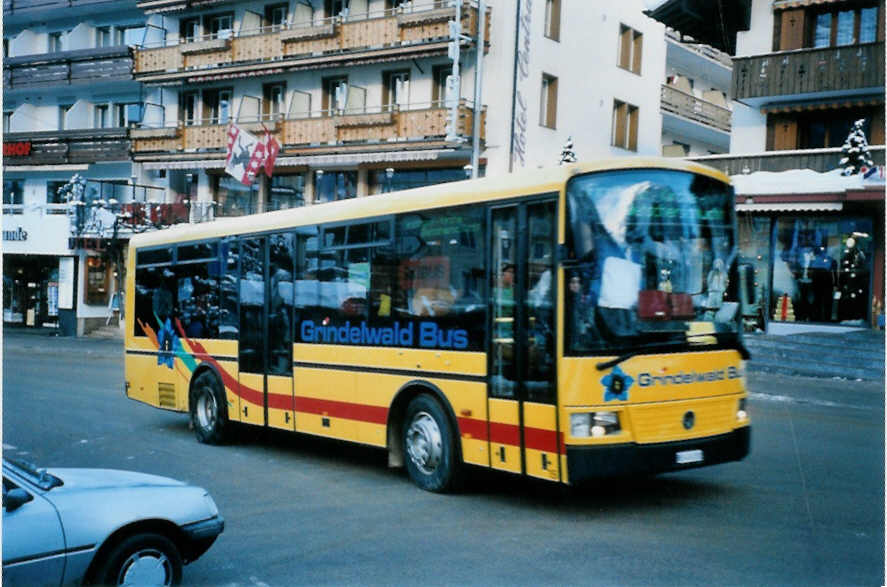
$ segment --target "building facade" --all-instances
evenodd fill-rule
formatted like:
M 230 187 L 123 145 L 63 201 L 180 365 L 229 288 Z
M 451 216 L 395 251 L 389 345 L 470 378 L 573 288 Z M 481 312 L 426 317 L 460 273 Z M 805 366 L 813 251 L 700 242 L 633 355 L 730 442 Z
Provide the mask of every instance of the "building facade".
M 38 2 L 14 0 L 4 3 L 3 129 L 4 133 L 3 237 L 4 323 L 34 326 L 55 325 L 66 334 L 82 333 L 108 319 L 111 301 L 123 280 L 109 250 L 108 232 L 114 232 L 114 215 L 93 205 L 97 202 L 125 200 L 120 188 L 132 182 L 128 129 L 140 102 L 140 86 L 133 78 L 130 45 L 140 42 L 145 32 L 144 17 L 133 1 Z M 76 174 L 91 180 L 84 187 L 80 209 L 71 207 L 64 192 L 58 191 Z
M 754 265 L 758 305 L 756 315 L 748 317 L 755 328 L 773 332 L 870 327 L 883 318 L 884 295 L 884 5 L 883 0 L 753 0 L 749 5 L 750 27 L 734 32 L 736 49 L 733 67 L 733 115 L 730 154 L 696 158 L 736 176 L 741 245 L 745 260 Z M 841 179 L 842 147 L 856 120 L 861 120 L 875 167 L 860 176 Z
M 141 126 L 131 132 L 133 157 L 141 182 L 165 188 L 168 200 L 185 199 L 195 203 L 205 218 L 244 214 L 369 195 L 483 174 L 503 174 L 518 168 L 556 164 L 560 148 L 571 135 L 580 157 L 658 154 L 661 120 L 657 101 L 659 83 L 664 76 L 664 58 L 655 48 L 663 43 L 664 27 L 642 15 L 640 1 L 614 7 L 557 1 L 488 0 L 482 10 L 477 1 L 301 0 L 297 2 L 138 2 L 148 15 L 147 23 L 162 38 L 135 51 L 134 77 L 144 84 L 146 108 Z M 260 174 L 249 188 L 224 172 L 229 122 L 260 136 L 269 131 L 282 146 L 272 177 Z M 639 40 L 623 47 L 620 34 L 628 27 Z M 583 55 L 594 55 L 592 76 Z
M 568 138 L 581 159 L 661 154 L 665 27 L 642 13 L 644 2 L 584 3 L 562 0 L 285 0 L 281 1 L 233 0 L 10 0 L 4 3 L 4 323 L 33 326 L 56 325 L 65 334 L 82 334 L 120 317 L 115 309 L 122 285 L 126 244 L 131 234 L 184 221 L 196 222 L 382 193 L 406 188 L 556 164 Z M 261 173 L 249 187 L 224 172 L 231 124 L 260 138 L 269 132 L 282 145 L 271 177 Z

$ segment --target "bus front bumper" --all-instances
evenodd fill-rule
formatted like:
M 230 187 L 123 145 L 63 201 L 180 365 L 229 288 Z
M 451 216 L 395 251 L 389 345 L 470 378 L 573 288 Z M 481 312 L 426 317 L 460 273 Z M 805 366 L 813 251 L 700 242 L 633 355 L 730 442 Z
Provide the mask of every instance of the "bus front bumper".
M 697 439 L 667 443 L 645 444 L 630 443 L 592 447 L 567 447 L 567 463 L 570 485 L 601 478 L 648 474 L 680 470 L 739 460 L 746 456 L 750 449 L 750 426 L 745 426 L 727 434 Z

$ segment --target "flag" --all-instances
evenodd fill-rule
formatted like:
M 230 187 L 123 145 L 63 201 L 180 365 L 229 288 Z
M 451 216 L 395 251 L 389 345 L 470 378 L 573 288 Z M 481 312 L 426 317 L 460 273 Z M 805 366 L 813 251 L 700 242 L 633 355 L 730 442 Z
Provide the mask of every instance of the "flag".
M 278 154 L 280 150 L 280 144 L 267 128 L 265 128 L 265 134 L 263 138 L 263 141 L 265 148 L 264 168 L 266 176 L 270 178 L 272 175 L 274 165 Z
M 228 174 L 247 186 L 251 185 L 259 168 L 264 164 L 266 147 L 265 142 L 260 140 L 251 134 L 241 129 L 232 123 L 228 128 L 227 141 L 227 154 L 225 170 Z

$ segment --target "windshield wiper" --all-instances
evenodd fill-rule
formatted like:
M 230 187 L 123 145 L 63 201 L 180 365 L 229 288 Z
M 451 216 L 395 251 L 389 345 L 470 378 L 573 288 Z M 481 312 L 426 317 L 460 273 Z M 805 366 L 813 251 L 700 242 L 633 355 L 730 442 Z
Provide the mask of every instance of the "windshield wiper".
M 597 363 L 596 368 L 601 371 L 614 367 L 628 359 L 653 349 L 661 350 L 682 349 L 689 350 L 694 346 L 689 342 L 694 339 L 709 337 L 715 338 L 717 345 L 736 349 L 743 360 L 747 360 L 751 357 L 749 352 L 742 342 L 738 334 L 727 332 L 719 333 L 703 333 L 686 335 L 685 340 L 677 341 L 643 344 L 637 346 L 632 350 L 610 360 Z

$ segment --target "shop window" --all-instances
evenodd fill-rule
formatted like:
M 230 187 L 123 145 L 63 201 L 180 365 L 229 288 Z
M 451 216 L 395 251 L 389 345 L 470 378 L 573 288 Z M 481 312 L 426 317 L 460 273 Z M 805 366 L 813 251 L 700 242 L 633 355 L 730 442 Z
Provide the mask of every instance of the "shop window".
M 355 198 L 357 195 L 357 171 L 321 171 L 315 172 L 315 202 L 318 203 L 334 201 Z
M 85 300 L 88 305 L 102 305 L 107 303 L 108 290 L 109 284 L 108 266 L 103 258 L 95 256 L 90 256 L 86 258 L 86 285 Z
M 637 107 L 615 99 L 612 120 L 612 145 L 621 148 L 633 151 L 637 151 L 639 112 Z
M 253 182 L 252 186 L 247 186 L 230 176 L 215 176 L 217 201 L 218 205 L 216 209 L 218 216 L 240 216 L 258 213 L 258 206 L 259 202 L 258 195 L 259 181 Z
M 643 38 L 642 33 L 624 25 L 620 25 L 618 53 L 618 66 L 631 72 L 640 75 L 641 71 L 641 65 Z
M 870 219 L 842 218 L 838 219 L 798 218 L 781 218 L 776 222 L 771 307 L 771 318 L 776 321 L 783 321 L 858 324 L 865 323 L 871 304 L 869 288 L 873 251 L 872 223 Z
M 461 181 L 466 179 L 465 169 L 459 168 L 425 169 L 398 169 L 392 168 L 372 170 L 369 175 L 369 194 L 379 194 L 455 181 Z
M 283 175 L 273 175 L 270 181 L 270 189 L 269 210 L 280 210 L 300 207 L 305 204 L 304 197 L 306 174 L 300 172 L 299 174 Z
M 558 78 L 544 73 L 542 75 L 540 107 L 540 125 L 552 129 L 556 128 L 557 112 Z

